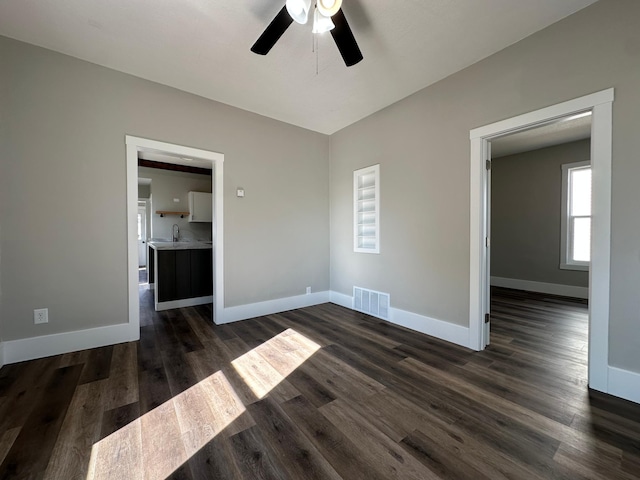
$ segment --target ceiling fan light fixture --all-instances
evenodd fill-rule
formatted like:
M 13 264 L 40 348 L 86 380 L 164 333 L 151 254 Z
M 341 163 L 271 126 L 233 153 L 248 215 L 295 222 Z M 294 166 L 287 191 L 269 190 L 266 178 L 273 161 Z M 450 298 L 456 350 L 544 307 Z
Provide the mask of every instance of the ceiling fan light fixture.
M 317 0 L 317 8 L 321 14 L 327 17 L 330 17 L 337 13 L 337 11 L 341 8 L 342 0 Z
M 287 11 L 293 20 L 300 24 L 307 24 L 308 16 L 311 5 L 311 0 L 286 0 L 286 7 Z
M 336 27 L 330 17 L 322 15 L 322 13 L 316 8 L 314 12 L 314 19 L 312 32 L 314 34 L 327 32 Z

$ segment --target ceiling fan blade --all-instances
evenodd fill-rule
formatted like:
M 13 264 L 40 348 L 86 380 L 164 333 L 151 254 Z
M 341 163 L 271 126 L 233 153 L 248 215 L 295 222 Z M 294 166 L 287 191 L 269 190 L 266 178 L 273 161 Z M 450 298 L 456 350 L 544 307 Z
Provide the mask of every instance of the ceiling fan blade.
M 354 65 L 361 61 L 363 58 L 362 54 L 358 46 L 344 14 L 341 9 L 331 17 L 334 24 L 335 28 L 331 30 L 331 34 L 340 52 L 347 67 Z
M 268 26 L 251 48 L 251 51 L 257 54 L 266 55 L 271 49 L 287 29 L 293 21 L 292 17 L 288 13 L 285 5 Z

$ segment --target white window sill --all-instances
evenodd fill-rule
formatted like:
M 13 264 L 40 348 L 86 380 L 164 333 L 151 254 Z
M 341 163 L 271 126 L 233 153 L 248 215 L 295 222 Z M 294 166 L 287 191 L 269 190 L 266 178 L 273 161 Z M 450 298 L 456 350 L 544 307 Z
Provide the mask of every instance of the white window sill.
M 571 264 L 561 263 L 559 267 L 560 269 L 565 270 L 585 271 L 589 271 L 589 265 L 579 264 Z

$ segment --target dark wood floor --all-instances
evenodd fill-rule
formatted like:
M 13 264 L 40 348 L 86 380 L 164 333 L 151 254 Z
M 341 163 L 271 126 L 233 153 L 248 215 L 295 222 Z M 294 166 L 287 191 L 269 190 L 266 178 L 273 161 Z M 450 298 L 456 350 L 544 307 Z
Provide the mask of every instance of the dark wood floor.
M 357 479 L 625 479 L 640 478 L 640 405 L 589 392 L 586 386 L 586 308 L 584 303 L 501 289 L 493 293 L 492 345 L 484 352 L 472 352 L 331 304 L 307 308 L 224 326 L 210 325 L 210 305 L 153 313 L 150 292 L 144 290 L 141 341 L 4 366 L 0 374 L 0 478 L 103 479 L 172 478 L 197 479 L 226 478 Z

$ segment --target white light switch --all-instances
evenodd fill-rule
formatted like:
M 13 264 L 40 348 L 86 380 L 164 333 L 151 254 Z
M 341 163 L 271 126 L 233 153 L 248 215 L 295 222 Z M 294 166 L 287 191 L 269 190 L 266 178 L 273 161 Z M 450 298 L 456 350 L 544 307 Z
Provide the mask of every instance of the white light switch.
M 243 197 L 245 196 L 245 192 L 243 188 L 237 188 L 237 197 Z

